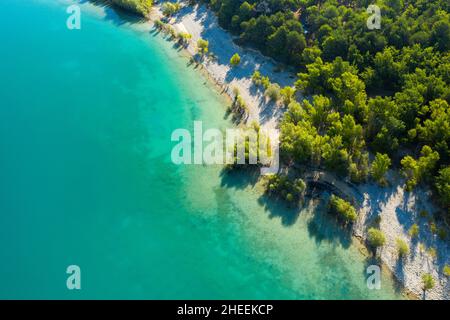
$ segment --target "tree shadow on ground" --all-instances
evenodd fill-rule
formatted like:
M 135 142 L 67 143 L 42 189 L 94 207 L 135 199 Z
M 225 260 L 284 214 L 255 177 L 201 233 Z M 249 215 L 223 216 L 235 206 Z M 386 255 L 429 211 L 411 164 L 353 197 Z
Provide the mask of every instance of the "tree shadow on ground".
M 404 265 L 406 257 L 398 257 L 396 262 L 395 269 L 395 273 L 397 278 L 401 283 L 405 283 L 406 277 L 405 278 Z

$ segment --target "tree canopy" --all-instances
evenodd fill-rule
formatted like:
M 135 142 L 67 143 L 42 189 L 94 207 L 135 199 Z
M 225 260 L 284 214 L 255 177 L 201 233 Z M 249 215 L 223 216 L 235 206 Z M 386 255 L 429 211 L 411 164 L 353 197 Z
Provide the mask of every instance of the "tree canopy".
M 406 177 L 408 191 L 423 183 L 432 187 L 449 216 L 448 174 L 450 151 L 450 3 L 445 0 L 428 1 L 418 0 L 402 1 L 396 0 L 376 1 L 382 12 L 381 29 L 369 30 L 366 24 L 370 14 L 366 12 L 369 2 L 360 0 L 339 1 L 335 0 L 316 1 L 308 0 L 201 0 L 217 13 L 220 25 L 237 36 L 239 43 L 259 50 L 279 62 L 293 67 L 298 73 L 295 89 L 278 87 L 263 75 L 255 73 L 253 80 L 256 85 L 264 87 L 270 99 L 282 100 L 288 109 L 281 124 L 281 150 L 283 158 L 289 161 L 321 167 L 350 178 L 354 182 L 365 182 L 369 176 L 383 184 L 387 168 L 401 169 Z M 295 101 L 299 93 L 307 98 L 303 101 Z

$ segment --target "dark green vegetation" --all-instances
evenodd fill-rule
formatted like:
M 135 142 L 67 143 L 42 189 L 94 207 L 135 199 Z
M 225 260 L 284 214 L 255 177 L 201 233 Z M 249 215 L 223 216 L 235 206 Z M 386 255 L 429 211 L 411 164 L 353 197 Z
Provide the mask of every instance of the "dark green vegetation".
M 149 13 L 151 8 L 153 4 L 153 0 L 111 0 L 112 4 L 116 5 L 124 9 L 129 10 L 140 15 L 145 16 Z
M 329 207 L 330 211 L 334 213 L 342 220 L 346 223 L 353 222 L 357 219 L 357 214 L 355 208 L 348 202 L 343 199 L 338 197 L 334 195 L 333 194 L 330 198 L 329 203 Z
M 320 167 L 351 178 L 353 182 L 363 182 L 370 178 L 384 185 L 386 171 L 391 165 L 402 170 L 406 177 L 408 191 L 423 183 L 432 187 L 445 211 L 450 215 L 450 106 L 450 17 L 449 13 L 450 3 L 446 0 L 394 0 L 378 1 L 356 0 L 339 1 L 293 0 L 203 0 L 217 13 L 220 25 L 238 36 L 241 43 L 257 48 L 267 55 L 298 70 L 297 92 L 310 98 L 301 102 L 291 102 L 282 124 L 281 147 L 285 160 Z M 369 30 L 366 24 L 369 16 L 365 9 L 375 2 L 381 9 L 381 30 Z M 371 165 L 369 154 L 377 155 L 376 161 Z M 276 92 L 272 87 L 269 93 L 274 97 Z
M 396 243 L 399 257 L 402 258 L 406 257 L 409 253 L 409 247 L 407 243 L 402 239 L 398 238 L 397 240 L 396 238 Z
M 368 235 L 367 240 L 370 246 L 374 248 L 382 247 L 386 242 L 386 239 L 384 234 L 381 230 L 374 228 L 370 228 L 368 231 Z
M 423 290 L 426 291 L 431 290 L 435 285 L 435 281 L 431 274 L 424 274 L 422 277 L 423 286 Z
M 272 195 L 281 196 L 282 199 L 290 203 L 298 202 L 302 200 L 306 189 L 306 185 L 302 179 L 291 179 L 286 176 L 274 175 L 269 178 L 267 192 Z

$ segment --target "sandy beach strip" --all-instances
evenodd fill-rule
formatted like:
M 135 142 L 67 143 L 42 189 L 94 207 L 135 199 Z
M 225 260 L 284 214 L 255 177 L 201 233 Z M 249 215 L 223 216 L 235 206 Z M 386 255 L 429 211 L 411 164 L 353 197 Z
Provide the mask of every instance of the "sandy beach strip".
M 277 83 L 282 87 L 293 86 L 296 78 L 294 74 L 287 71 L 277 71 L 277 64 L 271 59 L 254 50 L 243 48 L 234 43 L 232 35 L 219 26 L 215 15 L 203 5 L 190 6 L 184 1 L 180 1 L 182 8 L 169 22 L 177 32 L 185 32 L 191 34 L 192 38 L 186 49 L 192 56 L 197 54 L 196 42 L 200 39 L 206 39 L 209 43 L 209 49 L 212 56 L 205 59 L 202 64 L 215 83 L 227 93 L 230 97 L 234 97 L 234 87 L 238 89 L 248 108 L 249 113 L 247 123 L 258 122 L 263 128 L 270 129 L 276 128 L 285 109 L 267 100 L 262 91 L 257 89 L 253 84 L 251 78 L 255 70 L 259 70 L 263 76 L 268 76 L 273 83 Z M 163 17 L 160 3 L 154 7 L 151 17 L 152 21 Z M 241 64 L 233 69 L 230 65 L 230 59 L 236 52 L 241 58 Z

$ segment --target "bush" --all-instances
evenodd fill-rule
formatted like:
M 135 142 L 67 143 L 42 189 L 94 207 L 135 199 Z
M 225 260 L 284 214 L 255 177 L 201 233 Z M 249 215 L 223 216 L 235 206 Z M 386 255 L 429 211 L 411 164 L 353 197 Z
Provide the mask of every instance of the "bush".
M 178 3 L 165 2 L 162 7 L 162 10 L 163 14 L 167 17 L 173 16 L 175 14 L 181 9 L 181 5 Z
M 230 107 L 230 111 L 233 113 L 236 120 L 239 120 L 246 117 L 248 114 L 249 110 L 245 101 L 240 94 L 239 89 L 235 87 L 234 89 L 233 87 L 233 91 L 235 98 L 233 105 Z
M 241 61 L 241 57 L 237 53 L 235 54 L 231 57 L 230 62 L 231 66 L 235 67 L 239 65 Z
M 332 195 L 329 200 L 329 207 L 330 211 L 336 214 L 342 219 L 346 222 L 354 222 L 357 218 L 357 214 L 355 208 L 348 202 L 343 199 L 338 197 L 334 195 Z
M 160 20 L 159 19 L 154 21 L 154 25 L 157 29 L 161 30 L 165 28 L 166 24 Z
M 208 53 L 209 49 L 209 42 L 206 40 L 200 38 L 197 42 L 197 46 L 199 51 L 201 55 Z
M 413 224 L 409 230 L 408 232 L 411 237 L 412 239 L 413 237 L 413 239 L 418 237 L 420 229 L 418 225 L 417 224 Z
M 399 257 L 405 257 L 409 252 L 409 247 L 405 241 L 399 238 L 396 240 L 398 253 Z
M 253 73 L 252 78 L 252 80 L 255 85 L 257 86 L 261 86 L 262 84 L 262 78 L 261 73 L 257 70 Z
M 424 274 L 423 276 L 422 274 L 423 290 L 425 291 L 430 290 L 435 286 L 435 282 L 431 274 Z
M 290 103 L 294 101 L 295 97 L 296 90 L 294 87 L 286 86 L 285 88 L 281 89 L 280 94 L 283 100 L 283 103 L 286 107 L 290 105 Z
M 188 33 L 184 32 L 180 32 L 178 35 L 179 42 L 183 45 L 188 45 L 190 40 L 192 39 L 192 35 Z
M 385 176 L 388 171 L 391 164 L 391 161 L 388 155 L 384 154 L 377 153 L 375 158 L 371 166 L 371 174 L 374 180 L 378 182 L 380 184 L 385 186 L 386 182 Z
M 384 233 L 381 230 L 373 228 L 370 228 L 368 231 L 368 237 L 367 239 L 369 243 L 369 245 L 375 248 L 381 247 L 385 244 L 386 240 Z
M 304 193 L 306 189 L 306 185 L 302 179 L 298 179 L 290 180 L 287 176 L 281 175 L 274 175 L 269 178 L 267 189 L 266 192 L 273 195 L 279 196 L 286 201 L 291 203 L 300 201 L 303 197 Z
M 434 261 L 437 257 L 437 252 L 436 248 L 431 247 L 429 248 L 428 248 L 427 252 Z
M 450 267 L 449 265 L 445 265 L 443 269 L 443 274 L 448 277 L 450 277 Z
M 268 97 L 271 101 L 276 102 L 278 102 L 281 98 L 281 89 L 279 85 L 277 84 L 270 84 L 267 89 L 265 93 L 266 97 Z
M 261 83 L 264 89 L 267 90 L 271 84 L 269 77 L 266 76 L 261 78 Z

